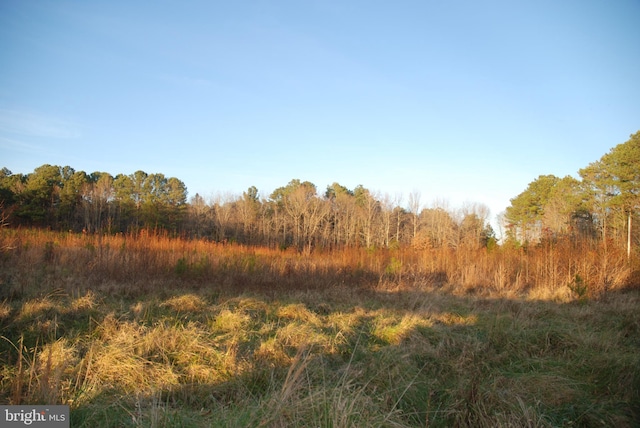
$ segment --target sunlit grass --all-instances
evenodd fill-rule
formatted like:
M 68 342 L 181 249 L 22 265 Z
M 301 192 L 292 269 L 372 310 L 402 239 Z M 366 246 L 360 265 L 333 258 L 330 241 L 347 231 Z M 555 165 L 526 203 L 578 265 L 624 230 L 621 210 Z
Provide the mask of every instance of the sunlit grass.
M 163 302 L 160 306 L 163 307 L 167 307 L 177 312 L 198 312 L 204 310 L 207 305 L 205 301 L 201 297 L 194 294 L 186 294 L 178 296 L 170 298 Z
M 304 426 L 309 423 L 411 426 L 429 422 L 432 426 L 518 424 L 531 419 L 538 426 L 551 426 L 577 420 L 632 421 L 634 416 L 622 410 L 638 395 L 638 345 L 627 337 L 638 333 L 638 319 L 629 301 L 569 306 L 559 309 L 553 303 L 484 301 L 449 297 L 449 305 L 459 307 L 457 312 L 423 309 L 405 310 L 405 296 L 387 297 L 384 309 L 375 300 L 345 301 L 339 310 L 330 306 L 321 314 L 310 311 L 306 304 L 249 295 L 229 300 L 222 298 L 207 303 L 208 297 L 185 294 L 185 302 L 201 302 L 196 306 L 208 314 L 198 322 L 183 317 L 184 312 L 173 306 L 180 298 L 153 299 L 147 313 L 165 314 L 161 319 L 133 318 L 128 305 L 115 302 L 94 306 L 97 312 L 75 336 L 50 341 L 41 333 L 36 354 L 23 348 L 22 395 L 24 402 L 52 401 L 69 403 L 86 424 L 110 425 L 115 419 L 103 419 L 94 409 L 110 407 L 131 423 L 152 420 L 169 422 L 186 417 L 198 426 L 216 422 Z M 4 350 L 15 362 L 4 369 L 3 396 L 10 401 L 18 373 L 15 351 Z M 39 317 L 56 306 L 40 301 L 22 306 L 14 318 Z M 597 316 L 585 326 L 586 315 L 602 308 L 611 312 L 615 306 L 618 314 L 616 323 Z M 225 407 L 232 403 L 247 410 L 242 414 Z M 627 327 L 623 333 L 611 334 L 622 325 Z M 61 311 L 58 323 L 66 323 Z M 446 299 L 437 306 L 446 306 Z

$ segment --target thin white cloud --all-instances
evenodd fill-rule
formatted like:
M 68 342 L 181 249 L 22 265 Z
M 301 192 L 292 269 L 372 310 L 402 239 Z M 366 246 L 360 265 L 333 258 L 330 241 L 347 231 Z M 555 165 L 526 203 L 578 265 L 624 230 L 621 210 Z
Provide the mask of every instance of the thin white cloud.
M 43 149 L 39 146 L 34 144 L 30 144 L 19 140 L 4 137 L 0 136 L 0 147 L 7 149 L 30 153 L 41 152 Z
M 36 137 L 56 139 L 73 139 L 81 137 L 82 133 L 79 126 L 75 123 L 71 121 L 57 117 L 28 111 L 4 109 L 0 109 L 0 133 L 32 137 Z

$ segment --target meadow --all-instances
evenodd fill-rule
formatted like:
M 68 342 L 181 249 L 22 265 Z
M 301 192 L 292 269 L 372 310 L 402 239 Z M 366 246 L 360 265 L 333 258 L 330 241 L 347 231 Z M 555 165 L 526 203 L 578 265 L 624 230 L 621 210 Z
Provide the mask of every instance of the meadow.
M 147 232 L 104 236 L 4 228 L 0 232 L 0 404 L 69 404 L 72 427 L 203 427 L 465 427 L 640 426 L 640 291 L 637 266 L 627 260 L 624 250 L 587 242 L 549 242 L 535 246 L 468 250 L 435 250 L 355 248 L 305 254 L 294 251 L 174 238 Z

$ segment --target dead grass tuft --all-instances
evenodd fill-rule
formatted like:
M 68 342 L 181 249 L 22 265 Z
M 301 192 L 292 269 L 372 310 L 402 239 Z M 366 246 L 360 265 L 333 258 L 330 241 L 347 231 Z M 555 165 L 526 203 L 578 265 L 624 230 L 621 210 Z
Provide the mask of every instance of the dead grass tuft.
M 202 297 L 192 294 L 183 294 L 185 295 L 176 296 L 169 299 L 164 302 L 159 306 L 163 307 L 167 307 L 177 312 L 199 312 L 206 308 L 207 304 Z
M 58 304 L 49 297 L 42 297 L 44 298 L 33 299 L 26 302 L 22 305 L 20 312 L 20 318 L 23 320 L 32 320 L 48 312 L 55 311 L 59 310 Z
M 224 333 L 241 333 L 246 325 L 250 322 L 250 317 L 242 312 L 234 312 L 228 309 L 224 309 L 214 317 L 211 323 L 211 327 L 213 331 Z
M 76 348 L 69 345 L 66 339 L 64 338 L 43 346 L 37 357 L 37 362 L 35 369 L 41 399 L 46 403 L 57 403 L 61 402 L 66 403 L 69 398 L 69 392 L 71 380 L 74 376 L 78 360 Z
M 152 327 L 145 327 L 133 322 L 115 322 L 114 317 L 108 317 L 96 330 L 101 338 L 101 343 L 92 349 L 90 366 L 100 384 L 114 386 L 126 391 L 165 389 L 184 383 L 211 383 L 226 379 L 237 368 L 234 359 L 228 360 L 229 354 L 218 348 L 206 332 L 195 324 L 188 324 L 184 326 L 173 326 L 162 322 Z
M 11 306 L 5 301 L 1 301 L 3 302 L 0 302 L 0 319 L 2 319 L 9 318 L 10 314 L 11 314 L 12 310 Z
M 261 342 L 259 348 L 254 353 L 254 358 L 258 364 L 265 364 L 271 367 L 282 367 L 291 363 L 291 357 L 284 352 L 281 342 L 273 338 L 271 338 Z
M 326 336 L 312 325 L 302 323 L 298 321 L 292 321 L 277 330 L 277 339 L 283 346 L 295 349 L 305 348 L 313 345 L 319 349 L 331 347 L 331 339 Z
M 139 319 L 144 316 L 147 305 L 146 306 L 144 302 L 139 301 L 134 304 L 130 306 L 130 309 L 136 319 Z
M 95 308 L 97 304 L 96 297 L 95 293 L 89 290 L 85 295 L 72 300 L 70 307 L 71 311 L 78 311 L 91 310 Z
M 472 314 L 465 316 L 457 313 L 447 312 L 434 315 L 431 317 L 437 322 L 450 326 L 455 325 L 459 325 L 463 326 L 468 325 L 473 325 L 477 323 L 477 314 Z
M 423 327 L 428 327 L 432 324 L 423 318 L 412 314 L 408 314 L 399 319 L 390 314 L 379 314 L 375 319 L 373 323 L 373 330 L 372 334 L 380 340 L 393 345 L 399 345 L 404 341 L 409 338 L 416 328 Z
M 299 321 L 313 325 L 320 325 L 321 321 L 317 315 L 309 310 L 304 304 L 300 303 L 294 304 L 288 304 L 284 306 L 280 306 L 277 311 L 276 314 L 278 317 L 286 320 L 294 320 Z

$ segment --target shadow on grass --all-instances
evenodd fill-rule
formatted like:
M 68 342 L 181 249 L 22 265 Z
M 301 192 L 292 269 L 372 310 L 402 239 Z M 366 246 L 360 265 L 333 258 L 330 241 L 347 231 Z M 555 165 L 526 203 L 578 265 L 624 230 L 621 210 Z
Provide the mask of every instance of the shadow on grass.
M 108 281 L 79 290 L 48 291 L 39 297 L 10 301 L 0 321 L 4 337 L 0 349 L 3 366 L 2 401 L 32 403 L 63 397 L 72 404 L 72 426 L 522 426 L 597 425 L 634 426 L 640 422 L 640 322 L 638 291 L 611 294 L 605 300 L 565 303 L 455 295 L 438 288 L 392 291 L 380 290 L 381 278 L 362 270 L 326 274 L 284 269 L 281 276 L 219 273 L 207 279 L 177 275 L 169 281 L 163 277 L 131 284 Z M 60 363 L 53 360 L 53 344 L 63 341 Z

